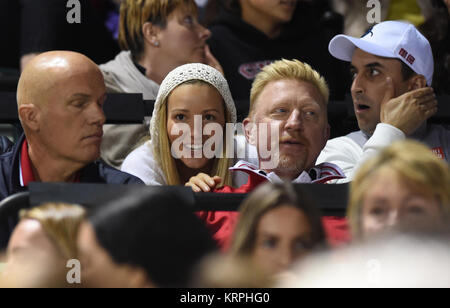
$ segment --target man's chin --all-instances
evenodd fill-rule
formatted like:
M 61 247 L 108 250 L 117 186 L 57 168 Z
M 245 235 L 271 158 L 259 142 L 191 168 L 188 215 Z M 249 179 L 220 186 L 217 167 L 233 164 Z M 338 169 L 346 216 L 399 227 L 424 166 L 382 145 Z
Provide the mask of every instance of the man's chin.
M 298 172 L 300 173 L 304 171 L 306 163 L 306 156 L 304 157 L 300 157 L 298 156 L 294 157 L 290 155 L 283 155 L 282 157 L 281 155 L 277 168 L 279 170 L 284 170 L 290 172 Z
M 93 151 L 88 153 L 84 153 L 84 155 L 80 155 L 79 159 L 76 159 L 76 160 L 85 165 L 89 164 L 95 161 L 100 158 L 100 150 L 96 151 Z

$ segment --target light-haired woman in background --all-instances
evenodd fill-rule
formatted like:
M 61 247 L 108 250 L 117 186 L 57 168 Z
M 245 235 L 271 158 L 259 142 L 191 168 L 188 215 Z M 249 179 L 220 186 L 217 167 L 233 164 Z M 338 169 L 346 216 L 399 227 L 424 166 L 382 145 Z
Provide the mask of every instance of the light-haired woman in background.
M 450 173 L 448 164 L 437 156 L 426 146 L 414 141 L 402 141 L 393 144 L 384 150 L 377 156 L 364 163 L 358 171 L 351 185 L 350 198 L 348 213 L 352 234 L 355 240 L 364 239 L 380 232 L 385 231 L 393 227 L 421 228 L 434 227 L 444 227 L 450 216 Z

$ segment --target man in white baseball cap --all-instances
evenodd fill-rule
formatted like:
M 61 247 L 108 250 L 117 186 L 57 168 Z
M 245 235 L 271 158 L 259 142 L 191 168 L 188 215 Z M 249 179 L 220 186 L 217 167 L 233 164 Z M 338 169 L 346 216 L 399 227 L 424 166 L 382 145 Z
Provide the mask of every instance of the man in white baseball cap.
M 344 35 L 336 35 L 329 44 L 329 51 L 334 57 L 351 63 L 350 70 L 353 79 L 351 90 L 355 113 L 360 131 L 353 132 L 348 135 L 329 140 L 318 158 L 318 163 L 327 162 L 336 164 L 345 172 L 346 178 L 337 182 L 352 181 L 354 172 L 361 163 L 395 141 L 407 138 L 413 138 L 426 144 L 441 158 L 450 161 L 450 127 L 427 124 L 427 119 L 437 112 L 437 101 L 432 86 L 434 64 L 432 52 L 429 42 L 412 24 L 396 21 L 386 21 L 376 25 L 360 38 L 356 38 Z

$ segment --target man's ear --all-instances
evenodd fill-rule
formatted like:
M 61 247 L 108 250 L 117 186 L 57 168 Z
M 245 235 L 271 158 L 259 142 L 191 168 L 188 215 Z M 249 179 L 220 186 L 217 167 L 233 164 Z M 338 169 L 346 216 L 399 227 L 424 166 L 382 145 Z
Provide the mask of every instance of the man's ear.
M 158 35 L 160 31 L 160 27 L 150 22 L 147 22 L 142 25 L 142 31 L 144 39 L 146 43 L 156 47 L 159 46 L 159 40 Z
M 411 77 L 411 79 L 409 81 L 409 88 L 408 90 L 410 91 L 426 87 L 427 85 L 426 78 L 422 75 L 418 74 Z
M 256 128 L 256 124 L 248 117 L 243 120 L 244 131 L 246 139 L 248 143 L 254 146 L 258 145 L 257 144 L 256 140 L 257 140 Z
M 40 111 L 35 105 L 31 104 L 21 104 L 18 110 L 19 116 L 19 117 L 23 126 L 25 126 L 34 131 L 38 131 L 39 129 L 39 125 Z

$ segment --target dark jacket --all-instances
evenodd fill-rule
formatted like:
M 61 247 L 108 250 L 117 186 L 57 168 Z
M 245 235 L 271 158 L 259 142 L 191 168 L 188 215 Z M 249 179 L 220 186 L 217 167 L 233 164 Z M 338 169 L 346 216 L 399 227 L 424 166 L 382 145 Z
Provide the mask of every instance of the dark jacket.
M 14 146 L 6 137 L 0 137 L 0 201 L 10 195 L 27 190 L 27 188 L 20 185 L 19 172 L 19 160 L 21 147 L 25 139 L 23 134 Z M 98 183 L 121 184 L 144 184 L 139 178 L 111 167 L 100 160 L 98 160 L 89 164 L 80 170 L 80 183 Z M 6 226 L 4 222 L 0 222 L 0 249 L 5 246 L 16 220 L 15 218 L 13 223 L 9 222 Z
M 26 188 L 20 186 L 19 177 L 19 167 L 20 149 L 25 138 L 23 134 L 22 136 L 14 146 L 10 147 L 8 151 L 0 155 L 0 200 L 15 193 L 26 190 Z M 116 169 L 106 164 L 100 160 L 97 160 L 82 168 L 80 172 L 80 183 L 98 183 L 121 184 L 144 184 L 140 179 L 134 176 Z M 1 137 L 0 145 L 1 144 L 5 143 L 5 137 Z
M 210 28 L 212 35 L 208 42 L 212 52 L 222 66 L 233 97 L 239 106 L 239 101 L 249 99 L 251 86 L 255 76 L 264 66 L 276 60 L 285 59 L 297 59 L 310 65 L 324 76 L 331 88 L 331 99 L 343 99 L 348 87 L 349 74 L 343 70 L 343 64 L 333 58 L 328 52 L 328 38 L 318 20 L 314 20 L 314 15 L 307 4 L 298 3 L 298 7 L 292 21 L 286 25 L 279 36 L 272 39 L 251 25 L 243 21 L 239 16 L 222 7 L 216 20 L 211 24 Z M 237 105 L 238 113 L 241 109 Z

